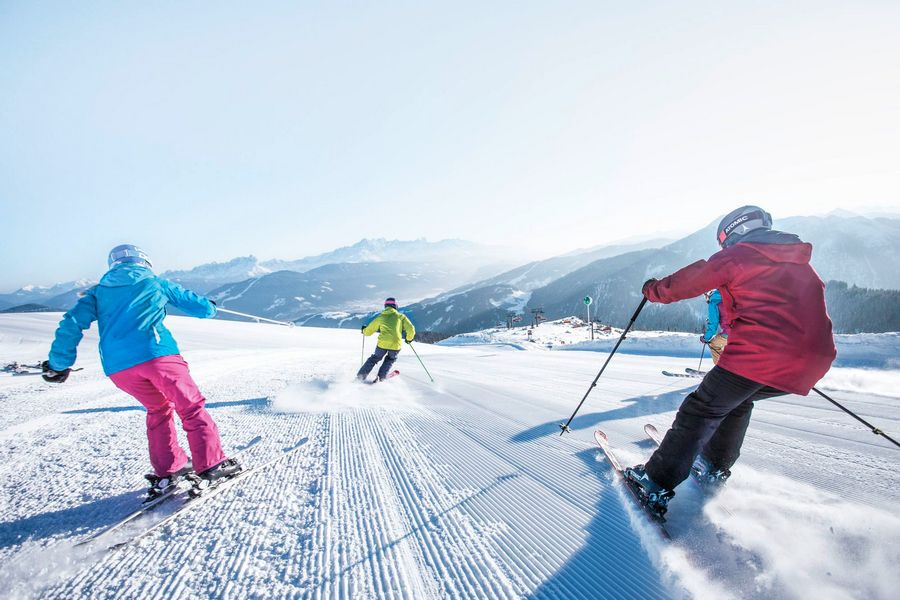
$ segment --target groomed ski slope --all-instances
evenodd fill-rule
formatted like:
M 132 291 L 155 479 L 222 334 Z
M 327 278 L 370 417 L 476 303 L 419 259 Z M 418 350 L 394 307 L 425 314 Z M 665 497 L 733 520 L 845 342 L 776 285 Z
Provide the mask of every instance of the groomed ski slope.
M 569 415 L 606 356 L 596 352 L 518 352 L 506 346 L 445 347 L 416 345 L 438 383 L 431 384 L 407 348 L 397 363 L 403 375 L 379 386 L 350 384 L 361 355 L 359 332 L 173 318 L 168 319 L 230 452 L 263 438 L 243 455 L 246 464 L 273 457 L 308 436 L 310 441 L 284 461 L 130 546 L 108 553 L 103 542 L 75 549 L 72 544 L 130 512 L 139 501 L 147 461 L 142 408 L 101 375 L 93 329 L 82 343 L 78 364 L 84 368 L 59 387 L 43 383 L 39 377 L 0 377 L 0 589 L 11 598 L 566 598 L 894 598 L 900 583 L 899 451 L 821 399 L 790 396 L 758 404 L 739 466 L 724 492 L 703 504 L 689 481 L 678 488 L 668 523 L 675 542 L 664 543 L 636 518 L 591 439 L 594 428 L 603 427 L 625 462 L 637 462 L 652 452 L 641 426 L 649 421 L 665 432 L 680 401 L 697 381 L 664 377 L 659 371 L 696 367 L 696 359 L 617 355 L 566 437 L 559 437 L 557 424 Z M 37 361 L 45 357 L 59 314 L 0 315 L 0 362 Z M 900 400 L 895 396 L 835 391 L 835 397 L 894 436 L 900 434 Z M 897 389 L 898 371 L 835 370 L 829 377 L 836 388 Z M 167 508 L 108 537 L 108 544 L 127 538 L 166 514 Z

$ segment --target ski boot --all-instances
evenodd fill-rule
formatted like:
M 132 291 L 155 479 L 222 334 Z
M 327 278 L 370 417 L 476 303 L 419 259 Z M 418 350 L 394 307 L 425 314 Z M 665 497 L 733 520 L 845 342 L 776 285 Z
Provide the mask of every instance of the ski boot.
M 715 465 L 700 453 L 695 459 L 690 470 L 698 483 L 705 487 L 719 487 L 723 486 L 731 474 L 730 469 L 720 469 L 715 467 Z
M 193 471 L 192 463 L 189 460 L 182 468 L 171 474 L 161 477 L 154 474 L 146 474 L 145 477 L 149 484 L 146 497 L 142 503 L 146 504 L 171 491 L 171 488 L 176 487 L 180 481 Z
M 654 482 L 646 473 L 642 464 L 623 469 L 626 483 L 636 492 L 645 508 L 659 521 L 665 522 L 664 516 L 667 511 L 668 502 L 674 497 L 675 493 Z
M 236 458 L 230 458 L 209 469 L 191 477 L 193 486 L 189 493 L 190 497 L 198 497 L 205 491 L 236 475 L 242 471 L 242 466 Z

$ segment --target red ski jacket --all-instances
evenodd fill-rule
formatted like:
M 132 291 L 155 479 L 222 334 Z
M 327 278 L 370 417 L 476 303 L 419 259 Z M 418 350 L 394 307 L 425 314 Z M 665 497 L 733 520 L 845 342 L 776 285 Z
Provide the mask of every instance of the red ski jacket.
M 806 395 L 825 374 L 836 356 L 831 321 L 827 313 L 824 296 L 824 284 L 810 264 L 812 246 L 793 235 L 772 231 L 748 241 L 738 243 L 713 255 L 708 261 L 700 260 L 665 278 L 646 285 L 644 293 L 651 302 L 670 303 L 698 296 L 710 289 L 719 288 L 723 299 L 723 317 L 728 319 L 730 330 L 727 346 L 717 366 L 744 377 L 790 393 Z

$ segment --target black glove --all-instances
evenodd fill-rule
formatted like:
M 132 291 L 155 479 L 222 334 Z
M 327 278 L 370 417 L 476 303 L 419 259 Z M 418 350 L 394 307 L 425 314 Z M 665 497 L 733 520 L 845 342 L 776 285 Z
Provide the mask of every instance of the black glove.
M 658 281 L 656 278 L 651 278 L 644 282 L 641 289 L 642 295 L 646 296 L 647 294 L 647 289 L 649 285 Z
M 701 334 L 700 338 L 700 342 L 703 344 L 709 344 L 710 340 L 707 340 L 704 335 L 703 337 Z
M 67 368 L 62 371 L 55 371 L 50 368 L 49 360 L 46 360 L 41 363 L 42 377 L 45 381 L 53 383 L 62 383 L 66 381 L 72 369 Z
M 412 340 L 406 339 L 404 340 L 406 344 L 411 344 Z
M 362 325 L 361 328 L 361 333 L 365 333 L 366 326 L 364 325 Z
M 208 299 L 209 301 L 212 305 L 217 307 L 217 304 L 215 300 L 209 299 Z

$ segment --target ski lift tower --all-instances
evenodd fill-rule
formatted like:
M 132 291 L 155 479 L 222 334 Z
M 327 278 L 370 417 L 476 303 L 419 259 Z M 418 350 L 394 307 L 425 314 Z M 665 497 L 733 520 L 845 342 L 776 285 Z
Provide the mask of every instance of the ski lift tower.
M 539 325 L 540 321 L 544 320 L 544 314 L 542 308 L 537 308 L 535 309 L 531 309 L 530 313 L 531 312 L 533 316 L 533 327 L 537 327 Z

